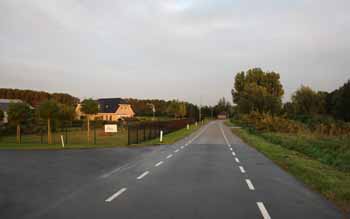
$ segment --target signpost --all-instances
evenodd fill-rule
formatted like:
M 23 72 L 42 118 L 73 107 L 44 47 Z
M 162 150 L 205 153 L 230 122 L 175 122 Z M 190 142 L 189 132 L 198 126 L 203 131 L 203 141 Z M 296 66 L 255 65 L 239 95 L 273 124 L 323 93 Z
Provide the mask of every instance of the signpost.
M 117 124 L 106 124 L 105 126 L 104 124 L 105 133 L 116 133 L 118 132 L 118 128 Z

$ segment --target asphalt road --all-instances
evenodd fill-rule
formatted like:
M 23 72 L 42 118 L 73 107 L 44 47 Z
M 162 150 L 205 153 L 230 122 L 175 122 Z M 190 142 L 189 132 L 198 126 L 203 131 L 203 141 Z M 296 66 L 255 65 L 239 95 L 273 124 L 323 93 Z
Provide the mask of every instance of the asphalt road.
M 46 151 L 0 151 L 0 218 L 120 218 L 124 219 L 135 218 L 179 218 L 183 219 L 188 218 L 279 218 L 288 219 L 305 218 L 309 219 L 342 218 L 341 213 L 332 205 L 319 195 L 311 191 L 258 152 L 245 144 L 230 132 L 229 128 L 216 121 L 209 124 L 190 136 L 173 145 L 144 148 L 123 148 L 88 150 Z

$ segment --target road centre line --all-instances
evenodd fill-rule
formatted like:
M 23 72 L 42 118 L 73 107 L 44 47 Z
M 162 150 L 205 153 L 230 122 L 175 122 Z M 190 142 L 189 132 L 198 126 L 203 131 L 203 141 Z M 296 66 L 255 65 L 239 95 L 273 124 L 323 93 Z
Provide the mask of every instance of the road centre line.
M 240 163 L 240 161 L 236 156 L 235 161 L 238 163 Z
M 232 151 L 233 150 L 230 146 L 230 150 Z
M 190 141 L 189 142 L 188 144 L 192 144 L 193 140 L 194 141 L 202 135 L 207 129 L 210 124 L 206 125 L 208 126 L 205 126 L 203 130 L 199 133 Z
M 178 149 L 174 151 L 175 153 L 179 152 L 179 149 Z
M 181 149 L 185 148 L 183 147 L 185 146 L 181 146 Z
M 171 154 L 167 156 L 166 159 L 170 159 L 173 155 Z
M 251 190 L 255 190 L 255 189 L 251 181 L 252 180 L 247 179 L 245 180 L 247 184 L 249 189 Z
M 244 170 L 243 166 L 239 166 L 239 168 L 242 173 L 246 173 L 245 168 Z
M 264 202 L 257 202 L 257 205 L 263 217 L 263 219 L 271 219 L 271 218 L 263 203 Z
M 121 189 L 117 192 L 115 193 L 111 196 L 104 201 L 106 202 L 111 202 L 112 201 L 123 193 L 127 190 L 127 188 L 123 188 Z
M 156 165 L 155 163 L 155 167 L 157 167 L 163 164 L 163 161 L 158 162 Z
M 231 145 L 228 140 L 226 136 L 222 127 L 222 125 L 220 125 L 220 129 L 226 143 L 230 148 L 231 146 Z
M 139 180 L 140 180 L 145 177 L 145 176 L 149 174 L 149 171 L 145 171 L 145 172 L 141 174 L 141 175 L 136 178 Z
M 236 153 L 234 152 L 231 153 L 233 154 L 231 155 L 236 156 Z

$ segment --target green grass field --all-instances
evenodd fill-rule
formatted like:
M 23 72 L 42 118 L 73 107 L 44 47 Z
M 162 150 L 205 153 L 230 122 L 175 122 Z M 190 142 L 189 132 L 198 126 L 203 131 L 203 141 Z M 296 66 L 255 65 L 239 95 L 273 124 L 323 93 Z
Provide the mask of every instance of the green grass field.
M 17 145 L 16 140 L 16 136 L 6 136 L 0 137 L 0 149 L 58 149 L 62 148 L 61 139 L 61 135 L 63 135 L 65 143 L 65 148 L 84 148 L 103 147 L 122 146 L 126 146 L 128 142 L 128 135 L 127 130 L 123 129 L 119 129 L 118 133 L 114 134 L 105 134 L 103 129 L 96 129 L 96 144 L 94 144 L 94 133 L 92 129 L 91 134 L 91 143 L 88 145 L 87 132 L 86 130 L 75 129 L 77 130 L 72 130 L 66 133 L 64 132 L 59 132 L 53 133 L 53 144 L 48 146 L 47 141 L 47 136 L 45 132 L 41 138 L 41 135 L 23 135 L 21 139 L 22 143 Z
M 259 135 L 252 133 L 242 127 L 241 129 L 232 129 L 232 131 L 250 145 L 254 147 L 259 151 L 266 155 L 270 159 L 285 170 L 290 173 L 303 182 L 310 188 L 323 194 L 327 199 L 332 201 L 341 209 L 346 213 L 350 213 L 350 172 L 346 171 L 342 171 L 335 167 L 321 162 L 319 159 L 311 157 L 305 154 L 280 144 L 285 144 L 282 142 L 271 142 L 269 138 L 265 138 Z M 299 141 L 303 142 L 303 146 L 307 147 L 307 141 L 301 137 Z M 298 139 L 298 136 L 294 136 L 292 141 L 296 140 L 294 138 Z M 312 148 L 312 145 L 308 146 Z

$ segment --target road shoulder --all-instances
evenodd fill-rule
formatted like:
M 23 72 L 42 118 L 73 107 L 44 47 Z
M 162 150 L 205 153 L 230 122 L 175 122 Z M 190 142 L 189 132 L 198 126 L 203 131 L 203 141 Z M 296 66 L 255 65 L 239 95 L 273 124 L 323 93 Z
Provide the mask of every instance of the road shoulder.
M 350 174 L 348 173 L 342 172 L 332 167 L 323 164 L 302 154 L 275 144 L 271 143 L 260 137 L 251 133 L 244 129 L 231 129 L 231 131 L 249 145 L 258 150 L 284 170 L 292 175 L 305 184 L 309 188 L 322 194 L 327 199 L 334 203 L 339 208 L 340 208 L 345 215 L 349 215 L 350 207 Z

